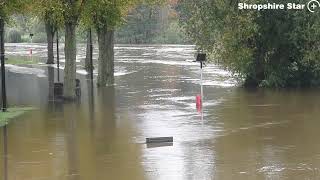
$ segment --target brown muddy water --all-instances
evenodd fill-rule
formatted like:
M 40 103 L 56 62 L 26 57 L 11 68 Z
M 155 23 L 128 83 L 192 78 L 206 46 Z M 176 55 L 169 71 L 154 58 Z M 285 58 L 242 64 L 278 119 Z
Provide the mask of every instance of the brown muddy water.
M 195 96 L 200 93 L 198 64 L 191 62 L 194 58 L 194 46 L 136 46 L 122 45 L 116 47 L 116 86 L 97 90 L 90 82 L 83 71 L 78 71 L 78 76 L 81 80 L 82 98 L 77 104 L 60 104 L 52 101 L 52 86 L 56 79 L 56 69 L 42 64 L 31 67 L 8 66 L 7 78 L 9 102 L 11 106 L 18 105 L 36 106 L 37 110 L 15 120 L 5 128 L 0 128 L 0 179 L 11 180 L 140 180 L 146 179 L 155 180 L 205 180 L 209 179 L 228 180 L 269 180 L 286 179 L 295 180 L 320 179 L 320 144 L 316 141 L 320 134 L 320 90 L 267 90 L 251 91 L 238 88 L 235 80 L 231 78 L 229 73 L 214 65 L 207 65 L 204 72 L 204 121 L 196 110 Z M 174 144 L 158 144 L 150 146 L 145 144 L 145 137 L 174 136 Z M 15 54 L 28 45 L 8 44 L 7 49 L 8 54 Z M 41 57 L 45 52 L 45 45 L 38 44 L 36 54 Z M 83 50 L 79 50 L 79 59 L 83 58 Z

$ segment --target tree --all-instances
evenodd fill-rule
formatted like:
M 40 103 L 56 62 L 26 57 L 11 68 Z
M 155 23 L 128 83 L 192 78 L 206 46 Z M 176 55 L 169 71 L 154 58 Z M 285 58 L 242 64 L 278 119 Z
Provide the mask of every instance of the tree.
M 63 22 L 63 15 L 62 17 L 63 11 L 63 4 L 58 0 L 49 0 L 51 1 L 43 0 L 33 0 L 32 6 L 32 10 L 36 16 L 44 22 L 47 38 L 47 64 L 54 64 L 54 49 L 53 51 L 54 38 L 55 32 L 62 26 Z
M 64 97 L 67 99 L 73 99 L 75 98 L 76 78 L 76 28 L 82 11 L 84 6 L 84 0 L 69 0 L 67 1 L 63 1 L 64 3 L 64 9 L 63 13 L 65 30 L 65 59 L 64 82 Z
M 301 10 L 266 10 L 262 11 L 246 10 L 238 10 L 238 2 L 229 0 L 213 1 L 182 0 L 179 8 L 181 19 L 181 23 L 185 28 L 188 35 L 192 38 L 199 48 L 209 53 L 213 59 L 217 59 L 227 68 L 243 80 L 246 86 L 263 87 L 293 87 L 316 86 L 320 86 L 320 67 L 319 56 L 320 28 L 319 11 L 311 14 L 307 9 Z M 268 1 L 260 0 L 254 0 L 249 3 L 265 3 Z M 278 3 L 288 4 L 285 0 L 281 0 Z M 296 0 L 295 3 L 300 3 Z
M 132 43 L 136 44 L 147 43 L 157 43 L 174 44 L 178 43 L 183 44 L 189 43 L 187 37 L 184 33 L 182 28 L 179 25 L 179 19 L 178 15 L 176 11 L 177 1 L 167 1 L 162 4 L 153 4 L 145 3 L 139 4 L 129 12 L 125 18 L 125 23 L 118 28 L 115 34 L 116 43 Z
M 64 83 L 64 97 L 67 99 L 75 99 L 76 77 L 76 29 L 84 4 L 85 0 L 53 0 L 49 1 L 45 0 L 34 0 L 35 4 L 35 8 L 38 15 L 42 17 L 45 22 L 48 42 L 48 63 L 53 63 L 53 37 L 57 28 L 63 24 L 65 29 L 65 60 Z
M 27 0 L 17 0 L 3 1 L 1 0 L 0 3 L 0 54 L 1 66 L 1 70 L 2 94 L 2 110 L 5 111 L 6 111 L 7 107 L 7 101 L 5 83 L 6 85 L 5 78 L 5 59 L 4 36 L 4 29 L 6 21 L 8 21 L 8 20 L 12 14 L 19 12 L 24 8 L 22 8 L 27 2 Z
M 119 1 L 111 0 L 106 1 L 98 0 L 88 0 L 86 3 L 86 7 L 84 15 L 84 21 L 90 28 L 94 27 L 97 32 L 98 38 L 99 52 L 98 83 L 97 81 L 98 86 L 113 85 L 114 81 L 114 75 L 113 77 L 114 69 L 114 29 L 116 25 L 120 22 L 122 15 L 121 7 L 130 0 Z
M 159 21 L 160 7 L 150 6 L 146 4 L 142 4 L 135 7 L 137 8 L 132 9 L 128 15 L 125 19 L 126 23 L 120 27 L 116 35 L 118 39 L 122 39 L 126 38 L 126 41 L 128 41 L 131 43 L 137 44 L 142 43 L 152 43 L 152 40 L 155 39 L 158 34 L 160 34 L 159 23 Z
M 24 6 L 24 5 L 28 3 L 28 0 L 14 0 L 6 1 L 0 0 L 0 29 L 3 34 L 1 34 L 2 38 L 4 35 L 4 28 L 5 24 L 9 19 L 12 14 L 16 13 L 21 12 Z
M 84 20 L 89 27 L 94 27 L 98 35 L 99 55 L 98 79 L 97 84 L 99 87 L 104 86 L 109 86 L 114 84 L 114 32 L 116 27 L 123 22 L 123 16 L 124 18 L 133 7 L 138 3 L 144 2 L 141 0 L 87 0 L 86 3 L 86 9 L 84 15 Z M 149 3 L 155 2 L 159 2 L 161 0 L 148 0 Z
M 88 72 L 93 68 L 95 68 L 90 66 L 92 66 L 90 61 L 91 57 L 91 53 L 94 53 L 92 52 L 91 51 L 91 47 L 93 42 L 91 41 L 93 41 L 92 38 L 93 38 L 92 36 L 92 32 L 91 27 L 88 31 L 87 29 L 86 36 L 86 51 L 85 66 L 86 71 L 88 71 Z

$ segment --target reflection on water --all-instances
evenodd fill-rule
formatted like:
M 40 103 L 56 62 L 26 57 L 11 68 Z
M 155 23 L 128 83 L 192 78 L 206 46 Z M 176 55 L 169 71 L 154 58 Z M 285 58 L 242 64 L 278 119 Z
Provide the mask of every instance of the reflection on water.
M 243 180 L 276 179 L 320 179 L 320 145 L 315 141 L 319 134 L 320 98 L 318 90 L 245 90 L 235 87 L 235 80 L 218 66 L 210 65 L 205 68 L 204 122 L 196 110 L 195 97 L 200 92 L 199 81 L 199 65 L 189 61 L 194 58 L 193 46 L 117 46 L 116 51 L 116 86 L 97 90 L 87 75 L 77 74 L 81 81 L 82 95 L 80 103 L 64 104 L 53 101 L 53 83 L 57 81 L 55 68 L 40 65 L 41 71 L 45 76 L 37 76 L 37 73 L 26 76 L 18 70 L 11 70 L 7 73 L 9 85 L 9 101 L 11 105 L 34 105 L 40 109 L 15 120 L 6 129 L 1 129 L 0 171 L 1 175 L 8 173 L 8 180 L 33 180 L 37 179 L 50 180 L 127 179 L 133 180 L 150 179 L 173 179 L 177 180 L 194 179 L 217 179 L 222 180 L 239 179 Z M 146 137 L 174 136 L 174 144 L 159 144 L 151 146 L 144 144 Z M 43 52 L 42 45 L 37 45 L 39 55 Z M 6 157 L 4 147 L 8 148 Z M 4 170 L 7 162 L 7 171 Z
M 1 152 L 1 156 L 2 155 L 0 159 L 2 163 L 0 164 L 3 166 L 0 166 L 1 167 L 1 171 L 0 172 L 2 172 L 1 174 L 3 175 L 0 177 L 4 179 L 2 180 L 8 180 L 8 138 L 7 127 L 5 126 L 4 128 L 3 126 L 2 133 L 3 131 L 2 136 L 4 138 L 0 139 L 3 141 L 0 141 L 3 148 Z

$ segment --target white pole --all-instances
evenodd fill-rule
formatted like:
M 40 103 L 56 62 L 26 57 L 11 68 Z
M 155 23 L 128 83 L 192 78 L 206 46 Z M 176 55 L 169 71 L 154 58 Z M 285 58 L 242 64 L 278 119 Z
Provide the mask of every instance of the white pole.
M 31 39 L 31 48 L 30 49 L 31 61 L 33 61 L 33 51 L 32 47 L 33 41 L 33 37 L 31 36 L 30 35 Z
M 200 62 L 201 64 L 201 71 L 200 75 L 201 73 L 201 78 L 200 82 L 201 86 L 201 120 L 203 124 L 203 118 L 204 120 L 203 113 L 203 107 L 204 109 L 203 104 L 204 97 L 203 90 L 203 64 L 202 63 L 204 62 Z

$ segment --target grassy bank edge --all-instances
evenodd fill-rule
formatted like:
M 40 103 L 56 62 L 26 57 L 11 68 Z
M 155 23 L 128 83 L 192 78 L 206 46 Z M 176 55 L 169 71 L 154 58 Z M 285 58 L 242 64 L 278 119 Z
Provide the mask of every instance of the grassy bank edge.
M 5 62 L 7 63 L 5 64 L 18 65 L 29 65 L 38 64 L 40 60 L 39 59 L 38 57 L 34 57 L 32 58 L 28 56 L 19 56 L 9 55 L 5 57 L 7 58 Z
M 14 108 L 10 108 L 6 111 L 8 112 L 0 112 L 0 127 L 7 125 L 7 124 L 11 122 L 10 121 L 23 115 L 28 112 L 33 111 L 31 110 L 35 110 L 35 108 L 29 107 L 12 107 Z

